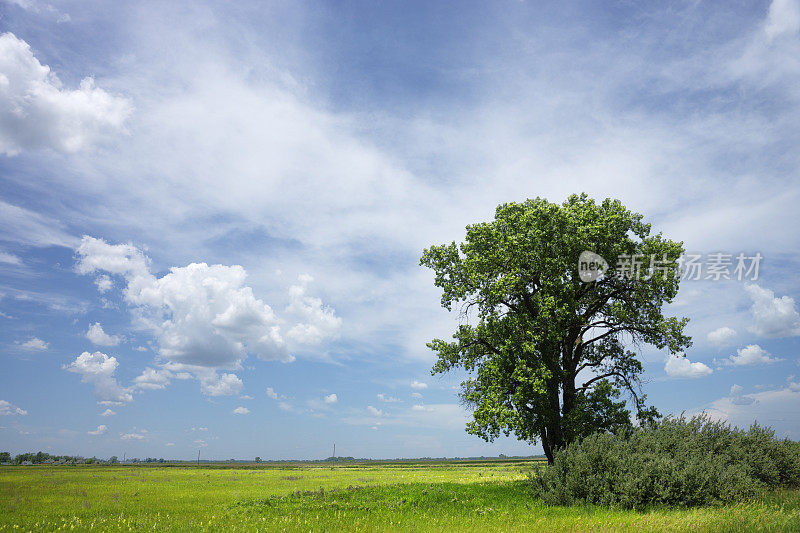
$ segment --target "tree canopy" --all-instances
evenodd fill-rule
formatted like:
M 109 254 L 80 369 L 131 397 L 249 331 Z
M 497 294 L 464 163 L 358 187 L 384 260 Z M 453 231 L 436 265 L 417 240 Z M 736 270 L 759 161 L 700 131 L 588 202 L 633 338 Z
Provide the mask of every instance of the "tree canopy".
M 449 310 L 460 305 L 461 323 L 450 341 L 435 339 L 427 345 L 439 356 L 431 372 L 436 375 L 459 367 L 470 375 L 461 385 L 460 399 L 474 411 L 466 430 L 487 440 L 509 433 L 531 443 L 541 442 L 549 461 L 555 449 L 600 430 L 612 431 L 631 422 L 623 392 L 630 398 L 641 420 L 658 416 L 654 408 L 646 408 L 641 390 L 642 365 L 634 349 L 646 344 L 678 354 L 692 343 L 683 330 L 689 319 L 665 316 L 662 308 L 676 296 L 679 284 L 677 263 L 684 246 L 651 232 L 642 215 L 629 211 L 619 200 L 606 199 L 599 204 L 585 195 L 571 195 L 562 205 L 539 198 L 497 206 L 494 221 L 467 225 L 465 242 L 433 246 L 425 250 L 420 263 L 434 270 L 436 286 L 442 289 L 441 305 Z M 623 267 L 621 271 L 609 268 L 594 281 L 582 281 L 578 271 L 580 254 L 586 250 Z

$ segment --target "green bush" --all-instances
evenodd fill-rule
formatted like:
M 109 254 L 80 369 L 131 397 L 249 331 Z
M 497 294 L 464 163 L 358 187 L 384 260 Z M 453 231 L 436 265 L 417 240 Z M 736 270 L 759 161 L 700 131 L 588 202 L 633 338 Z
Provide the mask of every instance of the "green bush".
M 687 419 L 682 416 L 668 418 L 644 428 L 635 428 L 615 434 L 597 433 L 556 452 L 553 463 L 532 478 L 538 494 L 547 504 L 564 505 L 587 503 L 619 508 L 636 509 L 665 505 L 686 507 L 730 502 L 755 495 L 767 488 L 800 486 L 800 443 L 776 439 L 773 430 L 754 424 L 747 432 L 733 427 L 726 423 L 713 421 L 703 415 Z

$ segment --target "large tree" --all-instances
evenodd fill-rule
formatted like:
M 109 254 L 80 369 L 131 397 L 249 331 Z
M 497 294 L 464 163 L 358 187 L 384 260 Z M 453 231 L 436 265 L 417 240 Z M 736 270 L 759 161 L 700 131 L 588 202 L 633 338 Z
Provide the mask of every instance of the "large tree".
M 465 241 L 426 248 L 420 262 L 435 271 L 435 284 L 443 290 L 441 305 L 450 311 L 458 304 L 462 321 L 450 342 L 436 338 L 427 345 L 439 355 L 432 374 L 460 368 L 468 372 L 459 396 L 474 412 L 466 431 L 491 441 L 502 433 L 533 443 L 540 442 L 551 463 L 555 449 L 602 429 L 612 431 L 631 422 L 623 392 L 643 420 L 658 413 L 645 405 L 641 389 L 642 366 L 635 349 L 648 344 L 677 354 L 692 344 L 683 331 L 688 319 L 664 316 L 663 307 L 677 295 L 679 281 L 677 261 L 683 252 L 682 244 L 652 233 L 642 216 L 625 208 L 619 201 L 608 199 L 599 204 L 585 195 L 573 195 L 561 205 L 540 198 L 498 206 L 494 221 L 467 226 Z M 612 264 L 595 281 L 582 281 L 579 271 L 579 258 L 584 251 L 594 252 Z

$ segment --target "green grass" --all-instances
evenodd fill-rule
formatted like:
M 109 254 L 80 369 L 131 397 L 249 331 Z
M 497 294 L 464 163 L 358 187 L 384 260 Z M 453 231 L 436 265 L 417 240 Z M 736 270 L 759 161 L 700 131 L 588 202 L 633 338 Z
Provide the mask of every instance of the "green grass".
M 325 466 L 320 464 L 236 465 L 228 468 L 175 466 L 0 467 L 0 531 L 109 530 L 250 531 L 262 530 L 315 531 L 515 531 L 566 531 L 737 531 L 741 530 L 800 531 L 800 491 L 782 491 L 730 506 L 694 509 L 657 509 L 642 513 L 587 507 L 545 507 L 531 495 L 525 478 L 532 465 L 524 462 L 398 463 Z

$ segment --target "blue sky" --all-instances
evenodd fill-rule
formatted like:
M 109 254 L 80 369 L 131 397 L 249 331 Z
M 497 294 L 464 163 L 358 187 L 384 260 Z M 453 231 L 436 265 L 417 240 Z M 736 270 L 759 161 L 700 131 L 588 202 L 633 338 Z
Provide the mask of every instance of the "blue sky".
M 795 0 L 743 3 L 457 3 L 137 3 L 2 1 L 0 8 L 0 450 L 190 459 L 200 447 L 208 458 L 321 458 L 332 452 L 361 457 L 458 456 L 541 453 L 541 448 L 505 438 L 489 445 L 463 431 L 468 414 L 457 404 L 456 389 L 463 375 L 429 376 L 433 359 L 424 342 L 451 334 L 458 320 L 441 309 L 431 275 L 417 265 L 423 247 L 462 238 L 467 223 L 490 219 L 497 204 L 539 196 L 560 202 L 573 192 L 618 198 L 692 253 L 762 254 L 758 280 L 685 281 L 670 312 L 689 317 L 694 343 L 682 361 L 643 347 L 649 401 L 666 413 L 701 412 L 747 426 L 756 418 L 781 434 L 800 439 L 798 272 L 800 176 L 800 6 Z

